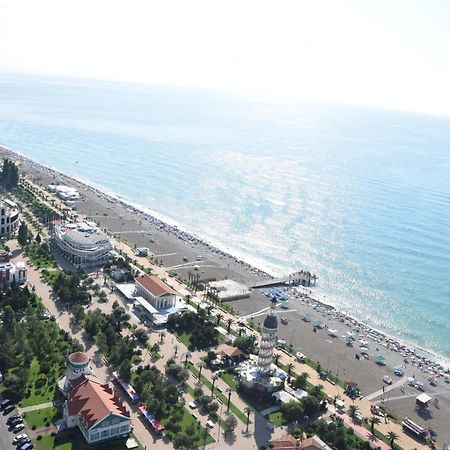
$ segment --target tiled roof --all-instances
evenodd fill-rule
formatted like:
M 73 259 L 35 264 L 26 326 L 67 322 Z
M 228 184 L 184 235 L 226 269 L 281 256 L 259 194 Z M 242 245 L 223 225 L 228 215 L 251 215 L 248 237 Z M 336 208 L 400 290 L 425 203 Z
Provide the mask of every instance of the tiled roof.
M 121 402 L 114 394 L 111 388 L 106 384 L 101 384 L 100 382 L 92 380 L 87 380 L 69 393 L 67 403 L 69 415 L 81 415 L 87 425 L 88 429 L 103 419 L 111 413 L 129 418 L 130 415 Z
M 81 352 L 75 352 L 69 355 L 69 362 L 71 362 L 73 364 L 85 364 L 89 362 L 89 358 L 88 357 L 85 353 Z
M 222 351 L 223 354 L 230 358 L 237 357 L 235 356 L 240 356 L 244 354 L 244 352 L 238 348 L 237 347 L 227 346 Z
M 177 293 L 160 279 L 154 276 L 150 276 L 146 274 L 136 278 L 136 282 L 140 284 L 155 297 L 159 297 L 165 295 L 174 295 Z
M 299 447 L 299 441 L 293 436 L 288 434 L 288 435 L 283 436 L 280 438 L 272 441 L 272 445 L 274 449 L 281 450 L 291 450 L 298 449 Z
M 301 447 L 303 449 L 314 450 L 312 449 L 319 450 L 331 450 L 330 447 L 325 444 L 318 436 L 313 436 L 311 437 L 306 439 L 302 442 Z

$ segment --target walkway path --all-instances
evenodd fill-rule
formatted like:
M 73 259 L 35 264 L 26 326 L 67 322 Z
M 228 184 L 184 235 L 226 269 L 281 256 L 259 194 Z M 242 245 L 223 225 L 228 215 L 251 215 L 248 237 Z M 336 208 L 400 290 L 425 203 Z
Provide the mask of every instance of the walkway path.
M 24 413 L 28 412 L 42 409 L 52 407 L 54 403 L 50 402 L 46 402 L 48 403 L 44 403 L 30 406 L 22 408 L 19 407 L 18 409 L 19 413 Z
M 377 397 L 382 395 L 400 386 L 404 385 L 407 381 L 408 377 L 404 377 L 393 383 L 371 394 L 366 396 L 365 399 L 370 401 Z

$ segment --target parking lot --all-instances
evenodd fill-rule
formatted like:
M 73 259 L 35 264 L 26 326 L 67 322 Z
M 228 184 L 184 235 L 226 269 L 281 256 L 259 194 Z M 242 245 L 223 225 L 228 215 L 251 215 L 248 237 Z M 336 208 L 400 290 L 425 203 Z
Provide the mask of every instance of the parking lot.
M 16 450 L 16 446 L 11 443 L 16 435 L 26 433 L 26 429 L 23 430 L 17 433 L 11 430 L 11 428 L 7 423 L 8 418 L 19 413 L 15 407 L 11 412 L 7 414 L 3 414 L 8 410 L 5 407 L 0 413 L 0 450 Z

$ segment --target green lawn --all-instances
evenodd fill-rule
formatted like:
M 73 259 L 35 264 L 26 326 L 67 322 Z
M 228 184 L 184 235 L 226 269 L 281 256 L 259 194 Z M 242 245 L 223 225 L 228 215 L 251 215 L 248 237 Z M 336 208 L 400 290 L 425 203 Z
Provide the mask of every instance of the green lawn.
M 235 377 L 231 374 L 227 372 L 225 372 L 220 375 L 220 376 L 233 390 L 237 391 L 238 386 L 238 382 Z
M 21 402 L 21 406 L 25 407 L 43 403 L 51 402 L 54 398 L 56 387 L 55 383 L 50 383 L 50 386 L 46 384 L 47 381 L 45 377 L 41 374 L 38 360 L 35 357 L 32 361 L 29 372 L 26 397 Z M 41 387 L 38 386 L 42 383 Z M 53 369 L 57 371 L 57 368 Z
M 246 416 L 237 406 L 230 402 L 230 409 L 236 417 L 240 420 L 245 424 L 247 420 Z M 223 394 L 216 390 L 215 389 L 214 395 L 221 400 L 224 405 L 226 405 L 228 400 L 227 396 Z M 211 390 L 212 384 L 202 373 L 201 380 L 208 389 Z M 199 370 L 195 367 L 189 361 L 188 367 L 192 373 L 196 375 L 198 379 Z
M 276 411 L 278 412 L 273 412 L 271 413 L 267 416 L 265 417 L 267 418 L 273 423 L 276 428 L 285 425 L 287 425 L 287 423 L 284 419 L 282 414 L 281 411 Z
M 196 429 L 195 436 L 196 436 L 195 443 L 199 446 L 203 445 L 206 437 L 206 444 L 210 444 L 216 441 L 212 437 L 207 431 L 192 415 L 186 408 L 183 408 L 183 415 L 182 419 L 180 423 L 181 431 L 185 431 L 188 427 L 192 426 Z M 172 440 L 174 439 L 174 435 L 168 430 L 165 430 L 164 433 L 166 435 Z M 161 420 L 162 424 L 166 425 L 164 419 Z
M 37 428 L 48 426 L 55 420 L 59 417 L 56 408 L 52 407 L 47 407 L 49 408 L 44 408 L 39 410 L 31 411 L 23 414 L 26 422 L 29 428 L 31 428 L 34 426 Z
M 36 450 L 90 450 L 91 448 L 87 444 L 79 431 L 68 431 L 55 436 L 48 435 L 42 437 L 42 439 L 34 441 Z M 118 440 L 94 446 L 96 450 L 126 450 L 125 440 Z M 138 450 L 143 450 L 142 446 L 136 438 L 134 438 L 138 444 Z

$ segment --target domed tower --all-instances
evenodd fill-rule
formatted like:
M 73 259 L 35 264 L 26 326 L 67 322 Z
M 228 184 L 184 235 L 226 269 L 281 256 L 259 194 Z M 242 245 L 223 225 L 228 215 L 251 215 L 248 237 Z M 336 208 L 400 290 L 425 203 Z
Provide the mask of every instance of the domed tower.
M 85 353 L 81 352 L 75 352 L 70 354 L 68 358 L 68 365 L 65 382 L 64 390 L 67 391 L 71 389 L 72 381 L 78 378 L 83 375 L 87 376 L 91 375 L 91 370 L 89 366 L 89 357 Z
M 275 308 L 276 304 L 276 300 L 272 300 L 271 306 L 269 312 L 264 321 L 261 336 L 258 361 L 258 368 L 260 372 L 266 373 L 270 370 L 273 359 L 273 355 L 276 344 L 278 325 Z

